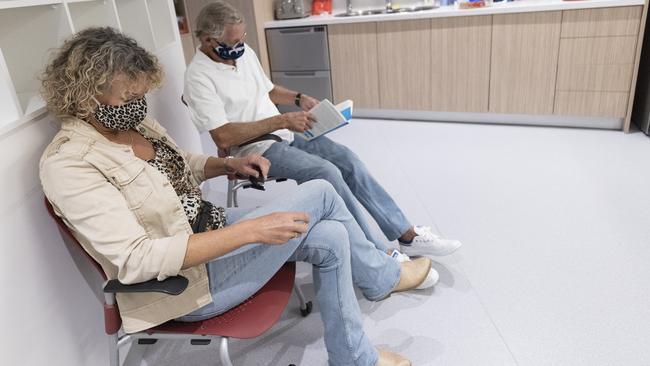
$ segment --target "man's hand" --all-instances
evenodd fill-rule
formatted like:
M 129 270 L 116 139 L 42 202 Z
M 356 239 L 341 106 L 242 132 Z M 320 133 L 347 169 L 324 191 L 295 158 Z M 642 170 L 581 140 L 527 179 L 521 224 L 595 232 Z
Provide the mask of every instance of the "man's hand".
M 286 128 L 292 131 L 301 133 L 312 128 L 314 123 L 316 123 L 314 116 L 308 112 L 300 111 L 302 112 L 290 112 L 283 114 L 279 116 L 282 120 L 284 128 Z
M 242 222 L 245 225 L 251 226 L 249 232 L 252 236 L 253 242 L 278 245 L 283 244 L 290 240 L 298 237 L 307 232 L 309 220 L 309 214 L 302 212 L 278 212 Z
M 299 101 L 300 106 L 303 111 L 309 111 L 314 107 L 320 102 L 318 100 L 312 97 L 305 94 L 302 94 L 300 98 L 300 103 Z
M 264 179 L 268 176 L 268 172 L 271 164 L 269 160 L 259 155 L 250 155 L 246 157 L 226 159 L 225 163 L 227 168 L 231 171 L 235 171 L 235 174 L 247 177 L 251 176 Z M 256 168 L 257 166 L 262 173 L 262 177 L 259 177 L 259 173 Z

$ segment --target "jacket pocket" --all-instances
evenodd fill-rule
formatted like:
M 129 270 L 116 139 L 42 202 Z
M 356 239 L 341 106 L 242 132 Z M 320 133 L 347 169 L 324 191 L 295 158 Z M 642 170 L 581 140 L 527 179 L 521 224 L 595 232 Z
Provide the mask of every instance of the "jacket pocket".
M 112 177 L 115 183 L 124 196 L 130 209 L 135 209 L 140 208 L 153 192 L 153 188 L 152 183 L 145 171 L 145 163 L 139 159 L 134 159 L 114 169 L 112 173 Z

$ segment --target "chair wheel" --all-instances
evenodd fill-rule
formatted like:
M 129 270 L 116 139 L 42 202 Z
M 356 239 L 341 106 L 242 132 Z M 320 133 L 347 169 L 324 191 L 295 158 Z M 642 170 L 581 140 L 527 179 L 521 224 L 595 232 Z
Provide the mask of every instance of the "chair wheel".
M 311 313 L 312 309 L 312 301 L 308 301 L 305 305 L 306 305 L 304 310 L 301 308 L 300 310 L 302 317 L 306 317 L 307 316 Z

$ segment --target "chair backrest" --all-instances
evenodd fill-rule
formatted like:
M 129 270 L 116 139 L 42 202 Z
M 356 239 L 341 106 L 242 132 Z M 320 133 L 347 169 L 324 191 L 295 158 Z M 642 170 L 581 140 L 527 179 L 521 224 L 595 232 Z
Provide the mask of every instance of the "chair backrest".
M 56 215 L 52 206 L 46 197 L 44 199 L 44 203 L 47 210 L 52 219 L 56 222 L 60 230 L 70 242 L 74 243 L 89 263 L 96 269 L 99 274 L 105 281 L 107 278 L 102 268 L 86 251 L 72 233 L 68 227 L 59 216 Z M 110 335 L 117 333 L 121 327 L 122 322 L 117 304 L 107 304 L 105 300 L 103 303 L 105 332 Z
M 57 216 L 51 204 L 45 196 L 44 198 L 44 202 L 48 212 L 50 216 L 57 224 L 59 228 L 71 242 L 75 244 L 89 262 L 97 271 L 101 275 L 104 280 L 108 280 L 101 266 L 91 257 L 74 236 L 67 225 L 63 221 L 59 216 Z

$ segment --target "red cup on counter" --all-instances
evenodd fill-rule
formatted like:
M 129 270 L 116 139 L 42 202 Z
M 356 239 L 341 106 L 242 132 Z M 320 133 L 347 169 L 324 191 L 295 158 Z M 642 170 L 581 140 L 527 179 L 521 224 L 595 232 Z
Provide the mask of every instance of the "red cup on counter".
M 313 0 L 312 5 L 312 15 L 330 14 L 332 10 L 332 1 L 330 0 Z

